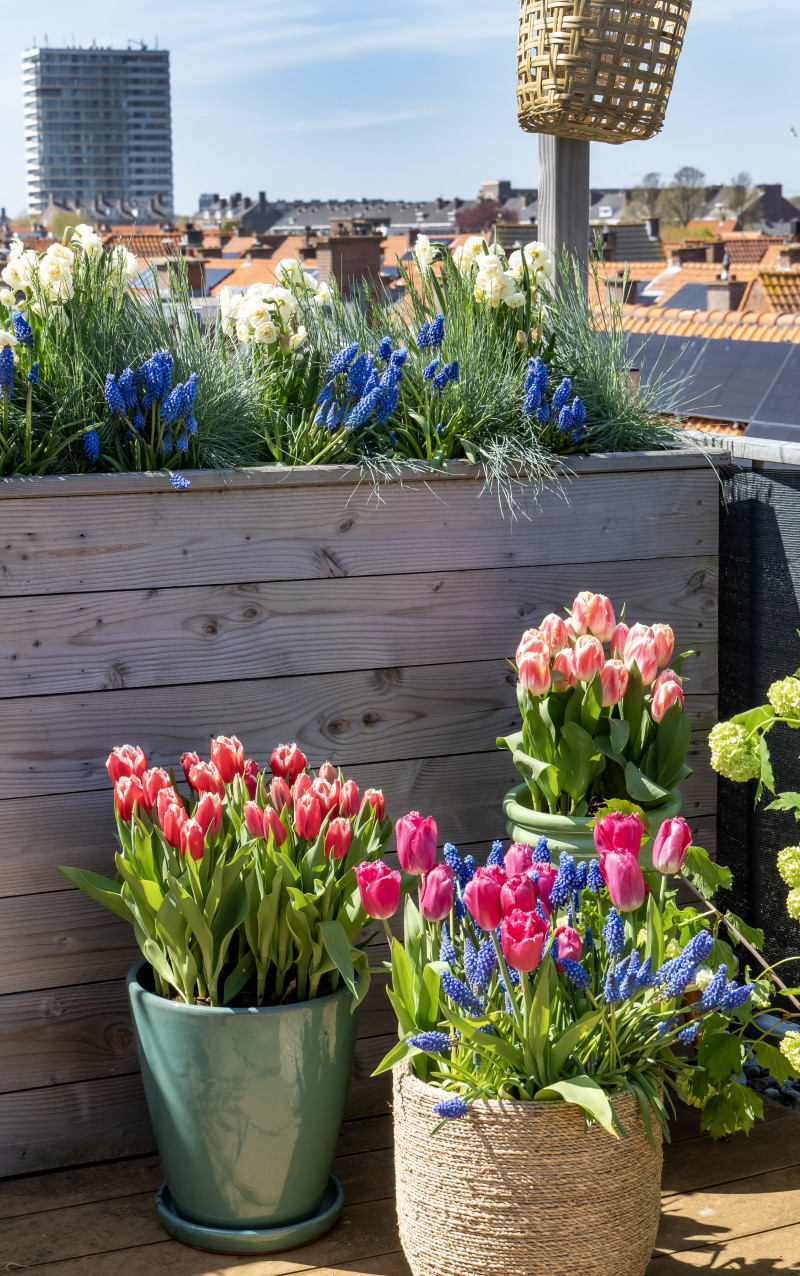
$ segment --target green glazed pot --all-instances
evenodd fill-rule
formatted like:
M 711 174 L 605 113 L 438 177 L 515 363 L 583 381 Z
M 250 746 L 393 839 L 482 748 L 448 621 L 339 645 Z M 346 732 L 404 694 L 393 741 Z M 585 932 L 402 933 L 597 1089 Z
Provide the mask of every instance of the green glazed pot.
M 149 964 L 141 960 L 128 972 L 127 983 L 147 1103 L 172 1202 L 185 1219 L 216 1228 L 277 1228 L 309 1218 L 319 1210 L 328 1182 L 353 1064 L 359 1014 L 351 1012 L 352 995 L 347 988 L 308 1002 L 276 1007 L 231 1008 L 195 1006 L 174 1002 L 154 994 Z
M 523 782 L 508 792 L 502 802 L 507 819 L 507 833 L 515 841 L 534 845 L 540 836 L 546 836 L 553 857 L 556 861 L 561 851 L 567 851 L 577 859 L 589 860 L 596 856 L 592 829 L 588 826 L 591 816 L 571 817 L 535 811 L 532 805 L 529 790 Z M 652 843 L 663 822 L 679 815 L 682 807 L 682 800 L 678 790 L 671 790 L 669 800 L 650 808 L 646 812 L 651 831 L 650 836 L 643 839 L 639 859 L 641 866 L 652 868 Z

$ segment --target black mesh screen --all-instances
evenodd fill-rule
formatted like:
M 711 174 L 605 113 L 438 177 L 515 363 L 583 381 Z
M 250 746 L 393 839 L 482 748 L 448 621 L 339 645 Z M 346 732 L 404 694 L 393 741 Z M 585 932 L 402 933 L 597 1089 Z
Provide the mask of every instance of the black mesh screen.
M 768 685 L 800 668 L 800 476 L 800 470 L 777 468 L 767 471 L 724 469 L 720 531 L 720 720 L 766 702 Z M 800 925 L 789 917 L 785 904 L 787 888 L 776 871 L 777 854 L 783 847 L 800 843 L 800 827 L 791 813 L 765 811 L 767 797 L 754 809 L 755 783 L 737 784 L 720 778 L 718 796 L 718 856 L 735 874 L 733 898 L 727 893 L 721 899 L 746 920 L 763 928 L 767 938 L 766 952 L 771 962 L 800 950 Z M 768 736 L 777 790 L 800 790 L 800 732 L 777 727 Z M 781 970 L 785 982 L 800 983 L 800 963 L 792 963 Z

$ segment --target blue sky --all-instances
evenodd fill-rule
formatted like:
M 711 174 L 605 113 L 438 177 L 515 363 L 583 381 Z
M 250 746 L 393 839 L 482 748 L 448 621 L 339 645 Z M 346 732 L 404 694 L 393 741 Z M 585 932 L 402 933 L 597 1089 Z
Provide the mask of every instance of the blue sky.
M 40 0 L 25 18 L 22 5 L 4 6 L 0 77 L 4 90 L 0 203 L 16 215 L 25 205 L 20 52 L 48 34 L 50 46 L 96 41 L 122 47 L 132 36 L 171 50 L 176 210 L 191 213 L 201 191 L 266 193 L 274 197 L 471 197 L 484 179 L 506 177 L 519 186 L 537 185 L 537 139 L 518 129 L 514 96 L 517 0 L 398 0 L 393 4 L 348 0 L 142 0 L 133 6 L 109 0 L 101 10 L 94 0 Z M 790 126 L 800 134 L 800 0 L 696 0 L 663 132 L 650 142 L 592 146 L 592 185 L 631 186 L 652 169 L 668 175 L 685 163 L 702 169 L 710 181 L 725 181 L 744 168 L 758 181 L 783 182 L 786 193 L 800 193 L 800 140 L 791 137 Z

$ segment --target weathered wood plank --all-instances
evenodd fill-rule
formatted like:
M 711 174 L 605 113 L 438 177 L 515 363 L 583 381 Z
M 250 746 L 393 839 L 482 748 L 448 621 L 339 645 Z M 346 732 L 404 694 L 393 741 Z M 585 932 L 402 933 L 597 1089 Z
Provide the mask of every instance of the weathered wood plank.
M 765 1107 L 765 1115 L 770 1119 L 757 1123 L 749 1135 L 738 1134 L 729 1140 L 715 1143 L 711 1152 L 709 1136 L 705 1134 L 676 1142 L 666 1153 L 662 1185 L 663 1197 L 729 1185 L 743 1178 L 788 1168 L 800 1164 L 800 1130 L 797 1113 L 769 1102 Z
M 711 1189 L 667 1197 L 663 1202 L 661 1221 L 654 1255 L 677 1253 L 708 1246 L 730 1245 L 733 1240 L 762 1232 L 767 1218 L 772 1229 L 794 1225 L 800 1213 L 800 1165 L 796 1164 L 773 1172 L 746 1177 L 724 1185 L 722 1190 Z M 794 1114 L 797 1120 L 796 1131 L 800 1136 L 800 1116 Z M 776 1258 L 786 1256 L 786 1250 L 771 1255 Z M 800 1260 L 800 1248 L 792 1256 Z
M 686 1276 L 687 1272 L 697 1270 L 720 1272 L 746 1272 L 753 1276 L 762 1276 L 782 1272 L 798 1272 L 800 1261 L 800 1223 L 779 1228 L 764 1230 L 745 1236 L 722 1240 L 716 1243 L 653 1258 L 647 1268 L 645 1276 Z
M 482 752 L 493 746 L 496 737 L 517 730 L 516 675 L 504 660 L 362 670 L 346 673 L 208 684 L 201 693 L 182 687 L 122 690 L 50 697 L 23 697 L 7 702 L 0 718 L 0 799 L 91 790 L 107 786 L 106 759 L 112 746 L 128 741 L 144 748 L 150 765 L 177 766 L 184 749 L 207 755 L 210 734 L 238 734 L 249 755 L 264 761 L 279 740 L 295 739 L 315 767 L 326 759 L 347 768 L 374 759 L 382 765 L 398 759 Z M 717 646 L 699 643 L 685 667 L 693 694 L 712 695 L 716 692 Z
M 382 577 L 239 584 L 11 599 L 0 604 L 0 697 L 183 684 L 227 680 L 234 670 L 238 679 L 339 672 L 366 668 L 416 665 L 489 660 L 512 655 L 523 630 L 553 610 L 559 613 L 586 584 L 621 603 L 626 597 L 636 597 L 636 618 L 648 623 L 667 618 L 677 634 L 677 651 L 717 640 L 717 566 L 713 557 L 663 559 L 656 574 L 650 561 L 431 573 Z
M 542 494 L 533 519 L 512 521 L 489 492 L 479 501 L 475 483 L 456 483 L 438 490 L 423 484 L 384 486 L 379 504 L 366 486 L 354 494 L 331 487 L 304 489 L 275 486 L 268 494 L 262 491 L 216 491 L 71 498 L 68 508 L 61 499 L 13 500 L 3 504 L 0 520 L 0 592 L 4 597 L 104 590 L 123 581 L 131 588 L 225 584 L 244 581 L 290 580 L 574 562 L 630 559 L 661 558 L 667 545 L 671 557 L 716 554 L 718 541 L 718 484 L 711 467 L 650 475 L 617 472 L 583 477 L 570 489 L 570 503 L 554 492 Z

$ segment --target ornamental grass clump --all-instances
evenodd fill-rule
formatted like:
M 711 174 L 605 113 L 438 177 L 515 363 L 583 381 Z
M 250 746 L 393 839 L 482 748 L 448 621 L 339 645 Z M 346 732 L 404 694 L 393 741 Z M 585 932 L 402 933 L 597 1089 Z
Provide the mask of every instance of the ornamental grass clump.
M 368 917 L 359 893 L 358 876 L 373 869 L 392 832 L 381 790 L 369 789 L 363 794 L 327 762 L 314 775 L 297 745 L 277 746 L 264 770 L 246 756 L 240 741 L 234 736 L 213 739 L 208 761 L 193 753 L 183 753 L 184 794 L 172 770 L 148 766 L 143 750 L 126 744 L 113 749 L 106 764 L 114 786 L 117 831 L 116 876 L 113 880 L 81 869 L 61 868 L 66 877 L 89 896 L 132 924 L 137 943 L 151 968 L 157 993 L 190 1004 L 276 1005 L 310 1000 L 336 990 L 342 982 L 352 991 L 354 1008 L 366 994 L 370 976 L 365 949 L 354 942 Z M 399 899 L 400 875 L 396 875 L 394 903 Z

